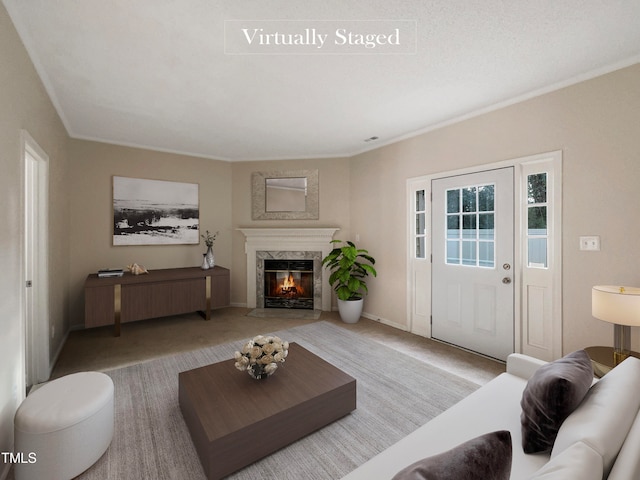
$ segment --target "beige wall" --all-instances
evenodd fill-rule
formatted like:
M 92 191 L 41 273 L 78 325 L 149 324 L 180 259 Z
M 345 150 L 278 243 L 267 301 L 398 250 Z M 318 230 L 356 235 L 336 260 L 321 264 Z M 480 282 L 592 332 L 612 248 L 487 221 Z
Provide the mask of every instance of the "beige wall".
M 66 236 L 69 227 L 67 191 L 67 134 L 9 18 L 4 6 L 0 4 L 0 206 L 0 264 L 2 271 L 0 278 L 0 322 L 2 329 L 0 336 L 0 452 L 11 451 L 13 439 L 13 415 L 24 394 L 24 348 L 21 298 L 23 293 L 22 284 L 22 174 L 20 129 L 27 130 L 49 157 L 49 259 L 50 285 L 49 308 L 50 321 L 56 328 L 56 337 L 50 340 L 50 350 L 52 357 L 57 352 L 67 328 L 68 268 L 69 253 Z M 7 466 L 0 464 L 0 477 Z
M 556 150 L 563 150 L 563 344 L 565 352 L 591 345 L 612 345 L 612 326 L 591 317 L 590 294 L 592 285 L 609 283 L 640 285 L 640 259 L 636 249 L 640 235 L 640 94 L 640 64 L 616 72 L 354 157 L 351 161 L 351 232 L 360 234 L 361 245 L 377 258 L 379 277 L 370 281 L 370 293 L 365 304 L 365 312 L 406 327 L 406 200 L 405 179 L 412 177 L 485 164 Z M 578 250 L 579 235 L 600 235 L 602 244 L 601 252 L 583 252 Z M 632 347 L 639 351 L 640 343 L 636 330 Z
M 336 158 L 330 159 L 242 162 L 232 164 L 233 180 L 233 195 L 232 199 L 233 217 L 233 259 L 232 282 L 232 303 L 238 305 L 246 305 L 246 255 L 244 250 L 245 236 L 235 229 L 242 227 L 339 227 L 334 238 L 341 239 L 349 235 L 349 226 L 350 222 L 349 205 L 350 198 L 349 189 L 350 184 L 348 159 Z M 319 220 L 263 220 L 255 221 L 251 219 L 251 172 L 286 170 L 303 170 L 305 169 L 317 169 L 319 173 Z
M 70 227 L 68 239 L 72 254 L 70 260 L 71 311 L 72 325 L 84 325 L 84 306 L 83 285 L 87 275 L 105 267 L 124 268 L 134 262 L 143 265 L 148 269 L 156 269 L 202 265 L 202 255 L 206 250 L 203 241 L 196 245 L 113 246 L 112 176 L 117 176 L 182 182 L 199 184 L 200 226 L 202 231 L 220 232 L 214 243 L 216 264 L 228 268 L 232 268 L 231 165 L 225 162 L 80 140 L 70 140 L 70 185 L 68 192 L 70 207 Z
M 149 246 L 112 246 L 112 179 L 113 175 L 196 183 L 200 183 L 200 225 L 203 230 L 220 231 L 214 246 L 217 264 L 231 269 L 232 287 L 232 304 L 246 305 L 246 257 L 244 253 L 244 236 L 236 228 L 254 226 L 337 226 L 348 235 L 349 213 L 349 169 L 347 159 L 328 159 L 231 163 L 79 140 L 70 140 L 70 183 L 73 187 L 68 190 L 70 209 L 70 224 L 69 245 L 73 253 L 69 262 L 71 325 L 83 326 L 84 305 L 83 284 L 87 275 L 103 267 L 124 267 L 134 261 L 150 269 L 200 265 L 205 249 L 203 245 Z M 251 173 L 255 171 L 287 170 L 318 169 L 320 180 L 320 219 L 316 221 L 251 221 Z

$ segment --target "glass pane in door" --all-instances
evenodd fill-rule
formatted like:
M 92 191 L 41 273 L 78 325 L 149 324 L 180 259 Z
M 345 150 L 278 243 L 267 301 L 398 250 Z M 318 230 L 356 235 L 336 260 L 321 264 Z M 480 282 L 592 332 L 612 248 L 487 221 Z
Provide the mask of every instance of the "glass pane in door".
M 426 191 L 422 189 L 415 192 L 415 230 L 414 234 L 415 248 L 415 258 L 420 259 L 424 259 L 426 256 Z
M 547 193 L 547 172 L 531 174 L 527 176 L 527 206 L 526 210 L 527 220 L 527 266 L 531 268 L 548 268 L 548 236 L 549 234 L 547 212 L 548 214 Z
M 471 186 L 457 189 L 450 189 L 446 191 L 446 227 L 447 248 L 446 263 L 452 265 L 461 265 L 493 268 L 495 264 L 495 184 Z

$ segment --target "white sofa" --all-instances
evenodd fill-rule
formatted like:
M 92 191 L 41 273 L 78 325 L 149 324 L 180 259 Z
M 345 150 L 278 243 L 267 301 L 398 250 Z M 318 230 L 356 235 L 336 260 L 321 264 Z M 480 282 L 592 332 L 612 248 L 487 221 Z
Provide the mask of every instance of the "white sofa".
M 520 417 L 522 395 L 529 378 L 545 362 L 520 354 L 513 354 L 508 357 L 506 371 L 461 401 L 345 476 L 342 480 L 391 480 L 398 471 L 413 463 L 448 450 L 475 437 L 498 430 L 509 430 L 512 438 L 512 454 L 511 479 L 580 480 L 598 479 L 619 480 L 640 480 L 640 359 L 629 358 L 592 386 L 578 407 L 563 423 L 550 453 L 527 454 L 523 453 Z

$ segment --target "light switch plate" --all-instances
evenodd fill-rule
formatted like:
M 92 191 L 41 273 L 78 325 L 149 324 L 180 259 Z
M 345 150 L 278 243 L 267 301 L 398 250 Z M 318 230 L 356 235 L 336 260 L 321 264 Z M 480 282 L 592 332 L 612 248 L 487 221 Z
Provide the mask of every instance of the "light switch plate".
M 600 236 L 580 236 L 580 250 L 585 251 L 600 251 Z

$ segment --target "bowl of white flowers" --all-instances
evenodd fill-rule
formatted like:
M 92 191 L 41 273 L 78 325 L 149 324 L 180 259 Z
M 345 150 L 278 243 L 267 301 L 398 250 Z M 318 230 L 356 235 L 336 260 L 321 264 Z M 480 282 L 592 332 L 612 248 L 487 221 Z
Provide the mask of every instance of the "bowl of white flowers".
M 258 335 L 246 343 L 243 347 L 241 351 L 236 351 L 234 355 L 236 361 L 235 366 L 239 371 L 246 371 L 253 379 L 265 379 L 272 375 L 278 368 L 278 363 L 283 363 L 288 354 L 289 343 L 276 336 L 268 336 Z

